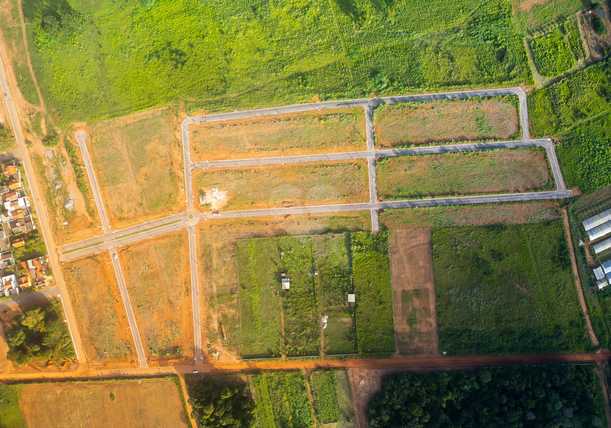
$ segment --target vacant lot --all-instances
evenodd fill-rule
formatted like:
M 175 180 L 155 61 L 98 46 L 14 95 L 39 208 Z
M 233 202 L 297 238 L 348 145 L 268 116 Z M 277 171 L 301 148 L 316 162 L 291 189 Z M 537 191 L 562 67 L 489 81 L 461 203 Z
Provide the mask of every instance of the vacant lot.
M 347 202 L 362 202 L 368 200 L 367 165 L 362 160 L 352 162 L 332 162 L 274 167 L 263 167 L 202 171 L 197 172 L 194 176 L 195 197 L 201 199 L 202 194 L 209 195 L 217 188 L 220 201 L 214 203 L 214 209 L 247 209 Z M 210 205 L 204 205 L 206 210 Z
M 376 144 L 381 147 L 391 147 L 438 142 L 493 139 L 509 139 L 516 135 L 519 130 L 517 108 L 507 97 L 506 99 L 494 99 L 459 101 L 436 101 L 428 103 L 410 103 L 381 106 L 375 113 Z
M 238 356 L 240 348 L 240 304 L 239 300 L 240 286 L 239 271 L 250 265 L 239 264 L 237 241 L 241 239 L 256 237 L 287 235 L 310 235 L 353 230 L 368 230 L 370 222 L 368 213 L 347 213 L 336 215 L 313 215 L 261 218 L 238 220 L 222 220 L 205 223 L 200 231 L 200 250 L 202 295 L 206 301 L 207 319 L 206 335 L 212 352 L 218 352 L 221 359 L 232 359 Z M 324 277 L 323 267 L 319 267 L 319 276 Z M 276 303 L 272 300 L 265 303 L 273 307 Z M 345 332 L 346 328 L 340 328 L 341 333 Z M 267 317 L 278 316 L 266 314 Z M 260 278 L 265 274 L 259 273 Z M 331 322 L 327 329 L 332 326 Z M 344 344 L 348 343 L 345 339 Z
M 433 354 L 438 352 L 438 344 L 434 281 L 433 276 L 431 248 L 431 231 L 427 228 L 394 229 L 391 234 L 390 247 L 395 337 L 398 352 L 402 354 L 423 353 Z
M 176 119 L 170 110 L 162 110 L 142 113 L 132 116 L 98 124 L 92 130 L 90 149 L 95 170 L 109 214 L 112 224 L 118 226 L 135 223 L 147 218 L 160 216 L 168 213 L 180 211 L 185 206 L 182 185 L 182 161 L 181 146 L 176 134 L 178 127 Z
M 180 394 L 175 381 L 171 379 L 147 379 L 128 381 L 47 383 L 43 384 L 28 384 L 20 386 L 19 403 L 27 425 L 33 427 L 64 428 L 128 426 L 133 427 L 189 427 Z
M 363 108 L 343 110 L 327 110 L 288 115 L 271 116 L 237 121 L 229 121 L 194 124 L 190 126 L 191 136 L 190 142 L 194 160 L 234 159 L 295 154 L 365 150 L 365 125 Z
M 583 2 L 580 0 L 512 0 L 514 12 L 514 18 L 519 29 L 523 32 L 533 31 L 547 24 L 550 24 L 560 18 L 573 14 L 582 8 Z
M 432 236 L 440 351 L 457 354 L 556 351 L 583 351 L 589 346 L 572 278 L 567 248 L 560 222 L 555 222 L 521 225 L 497 225 L 482 227 L 459 227 L 434 229 Z
M 440 155 L 406 156 L 387 158 L 380 161 L 376 165 L 378 176 L 378 194 L 381 199 L 394 199 L 446 195 L 458 195 L 509 192 L 522 192 L 552 188 L 553 184 L 549 174 L 544 151 L 540 149 L 506 149 L 471 153 L 452 153 Z
M 130 297 L 135 313 L 141 335 L 150 356 L 154 358 L 165 359 L 187 358 L 192 355 L 193 335 L 190 282 L 190 271 L 186 233 L 181 232 L 136 244 L 121 251 L 120 255 Z
M 64 275 L 72 303 L 80 324 L 80 330 L 85 344 L 87 356 L 103 363 L 109 360 L 126 360 L 133 362 L 134 355 L 132 339 L 110 259 L 107 253 L 86 258 L 64 265 Z

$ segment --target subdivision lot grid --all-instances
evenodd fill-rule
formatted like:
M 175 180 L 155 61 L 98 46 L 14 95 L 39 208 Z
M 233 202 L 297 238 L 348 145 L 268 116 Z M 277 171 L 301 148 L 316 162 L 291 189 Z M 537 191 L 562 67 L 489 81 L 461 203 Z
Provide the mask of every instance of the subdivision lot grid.
M 356 212 L 370 212 L 371 230 L 376 233 L 379 229 L 378 214 L 380 210 L 399 208 L 411 208 L 563 199 L 572 196 L 564 183 L 552 141 L 548 139 L 530 139 L 526 95 L 520 87 L 491 89 L 326 102 L 186 117 L 181 126 L 184 174 L 185 203 L 186 211 L 120 229 L 113 229 L 105 211 L 103 199 L 87 147 L 85 133 L 76 135 L 101 221 L 103 234 L 89 239 L 65 245 L 59 248 L 62 261 L 67 262 L 103 252 L 109 252 L 140 365 L 147 366 L 146 356 L 132 306 L 118 252 L 120 247 L 180 230 L 187 230 L 188 241 L 195 362 L 203 361 L 198 251 L 198 223 L 217 220 L 293 215 Z M 543 148 L 554 182 L 554 190 L 491 194 L 385 200 L 378 199 L 376 161 L 380 159 L 421 155 L 441 155 L 445 153 L 470 153 L 488 150 L 533 148 Z M 374 111 L 379 106 L 406 103 L 423 103 L 465 100 L 489 99 L 493 97 L 517 97 L 520 139 L 421 146 L 377 149 L 375 142 Z M 198 202 L 208 203 L 206 194 L 197 194 L 194 188 L 194 174 L 213 171 L 228 171 L 261 168 L 313 166 L 342 163 L 366 162 L 366 197 L 326 204 L 325 189 L 317 189 L 300 201 L 311 201 L 312 204 L 297 205 L 277 203 L 262 207 L 226 210 L 222 209 L 199 210 Z M 346 110 L 351 115 L 346 122 L 338 121 L 351 141 L 341 147 L 364 147 L 360 150 L 332 152 L 320 152 L 308 153 L 307 147 L 298 154 L 232 159 L 193 160 L 191 141 L 191 127 L 200 124 L 221 123 L 304 114 L 323 116 L 326 111 L 336 115 Z M 362 109 L 364 121 L 359 118 L 358 109 Z M 365 130 L 357 131 L 355 125 L 363 125 Z M 302 135 L 304 131 L 301 126 L 296 135 Z

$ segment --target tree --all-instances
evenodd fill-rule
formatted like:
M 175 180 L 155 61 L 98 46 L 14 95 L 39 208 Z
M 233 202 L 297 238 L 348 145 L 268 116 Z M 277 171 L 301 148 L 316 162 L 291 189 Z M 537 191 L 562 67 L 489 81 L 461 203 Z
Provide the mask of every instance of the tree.
M 207 377 L 199 380 L 190 386 L 190 400 L 193 410 L 193 416 L 201 427 L 209 428 L 224 427 L 245 428 L 251 425 L 254 409 L 254 404 L 245 383 L 236 379 Z

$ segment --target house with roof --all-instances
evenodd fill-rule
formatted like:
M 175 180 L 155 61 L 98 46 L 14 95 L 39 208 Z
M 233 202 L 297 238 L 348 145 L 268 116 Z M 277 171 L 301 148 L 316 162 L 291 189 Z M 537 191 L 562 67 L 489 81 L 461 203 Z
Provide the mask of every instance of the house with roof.
M 593 242 L 605 237 L 608 235 L 611 235 L 611 220 L 605 222 L 586 231 L 586 233 L 590 242 Z
M 18 282 L 15 274 L 11 274 L 0 277 L 0 293 L 5 294 L 3 295 L 7 297 L 13 294 L 19 294 Z
M 611 249 L 611 237 L 608 238 L 593 245 L 592 248 L 595 254 L 600 254 L 610 249 Z
M 611 220 L 611 208 L 598 214 L 588 218 L 581 223 L 583 227 L 586 232 Z

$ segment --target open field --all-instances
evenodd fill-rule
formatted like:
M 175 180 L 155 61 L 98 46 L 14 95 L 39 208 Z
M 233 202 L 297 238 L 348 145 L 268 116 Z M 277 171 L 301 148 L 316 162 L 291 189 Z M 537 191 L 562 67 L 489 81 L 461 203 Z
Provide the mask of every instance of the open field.
M 495 225 L 483 227 L 461 227 L 433 229 L 432 239 L 440 351 L 452 354 L 571 351 L 585 351 L 589 345 L 571 274 L 568 254 L 561 224 L 556 222 L 521 225 Z
M 204 209 L 246 209 L 348 202 L 364 202 L 368 200 L 367 167 L 365 161 L 353 161 L 349 162 L 331 162 L 295 165 L 202 171 L 193 174 L 195 197 L 199 199 L 203 195 L 213 194 L 216 188 L 219 198 L 212 199 L 212 203 L 204 205 Z M 194 201 L 199 205 L 199 201 Z
M 314 411 L 316 419 L 319 425 L 330 424 L 338 424 L 337 426 L 345 428 L 354 426 L 355 418 L 352 401 L 350 386 L 346 372 L 341 370 L 321 370 L 310 373 L 309 381 L 312 392 Z
M 573 14 L 582 8 L 582 1 L 578 0 L 512 0 L 514 11 L 514 17 L 517 26 L 521 31 L 526 32 L 535 30 L 560 18 L 568 16 Z
M 467 153 L 451 153 L 439 155 L 405 156 L 382 159 L 376 163 L 378 182 L 378 194 L 381 199 L 396 199 L 431 196 L 511 192 L 522 192 L 536 190 L 550 189 L 554 185 L 548 171 L 544 150 L 538 149 L 508 149 Z
M 539 73 L 544 76 L 551 77 L 556 76 L 568 71 L 577 65 L 577 63 L 585 58 L 585 54 L 583 49 L 576 17 L 572 16 L 564 21 L 529 39 L 529 47 L 533 55 L 535 65 Z
M 131 335 L 115 278 L 109 255 L 105 253 L 80 260 L 64 265 L 64 276 L 67 288 L 80 325 L 80 329 L 87 355 L 96 361 L 104 363 L 110 360 L 115 363 L 123 361 L 133 363 L 135 357 Z
M 126 426 L 141 427 L 163 426 L 172 427 L 189 427 L 184 410 L 184 406 L 176 382 L 171 379 L 142 379 L 140 380 L 114 381 L 100 382 L 102 381 L 31 384 L 21 385 L 19 391 L 19 405 L 28 426 L 35 427 L 61 428 Z
M 207 222 L 201 226 L 199 247 L 200 252 L 202 295 L 206 302 L 206 323 L 205 331 L 211 353 L 217 354 L 222 361 L 237 358 L 240 347 L 240 331 L 239 272 L 242 267 L 238 262 L 238 249 L 237 242 L 241 239 L 266 236 L 293 235 L 316 235 L 332 232 L 341 232 L 353 230 L 367 230 L 370 225 L 369 213 L 347 213 L 336 215 L 317 215 L 259 218 L 239 220 L 226 220 Z M 319 277 L 325 274 L 321 265 Z M 323 296 L 323 301 L 327 298 Z
M 191 124 L 189 128 L 191 133 L 190 138 L 193 161 L 250 158 L 254 157 L 350 151 L 364 150 L 366 148 L 364 111 L 361 107 L 343 110 L 331 110 L 315 111 L 297 114 L 273 116 L 237 121 L 228 121 Z
M 506 140 L 516 136 L 519 130 L 517 108 L 507 99 L 493 99 L 458 101 L 436 101 L 428 103 L 406 103 L 391 105 L 382 105 L 375 112 L 376 145 L 380 147 L 393 147 L 437 142 L 493 139 Z
M 184 208 L 181 144 L 176 135 L 178 126 L 175 116 L 168 109 L 141 113 L 123 118 L 99 123 L 93 127 L 89 146 L 95 170 L 108 211 L 112 226 L 123 226 L 139 222 L 145 219 L 179 211 Z
M 190 281 L 190 272 L 186 233 L 181 231 L 173 234 L 135 244 L 120 251 L 120 257 L 128 289 L 138 324 L 140 333 L 147 349 L 148 356 L 153 359 L 171 360 L 191 357 L 193 353 L 193 332 Z
M 434 280 L 433 276 L 431 246 L 431 231 L 426 228 L 394 229 L 390 235 L 390 254 L 393 296 L 393 308 L 395 339 L 398 353 L 403 354 L 421 353 L 434 354 L 438 352 L 438 345 L 436 311 Z
M 371 5 L 361 1 L 266 2 L 254 5 L 223 0 L 202 3 L 189 0 L 119 4 L 112 0 L 92 1 L 79 0 L 68 2 L 26 2 L 25 9 L 28 34 L 36 42 L 32 44 L 34 67 L 50 110 L 59 123 L 119 115 L 178 100 L 190 101 L 188 108 L 201 106 L 209 110 L 228 110 L 247 106 L 276 105 L 305 100 L 352 97 L 374 92 L 399 93 L 416 88 L 435 88 L 462 85 L 489 85 L 528 80 L 525 54 L 520 37 L 513 24 L 511 6 L 507 0 L 492 0 L 483 4 L 478 0 L 462 0 L 449 3 L 445 0 L 422 0 Z M 124 28 L 130 28 L 129 38 L 125 38 Z

